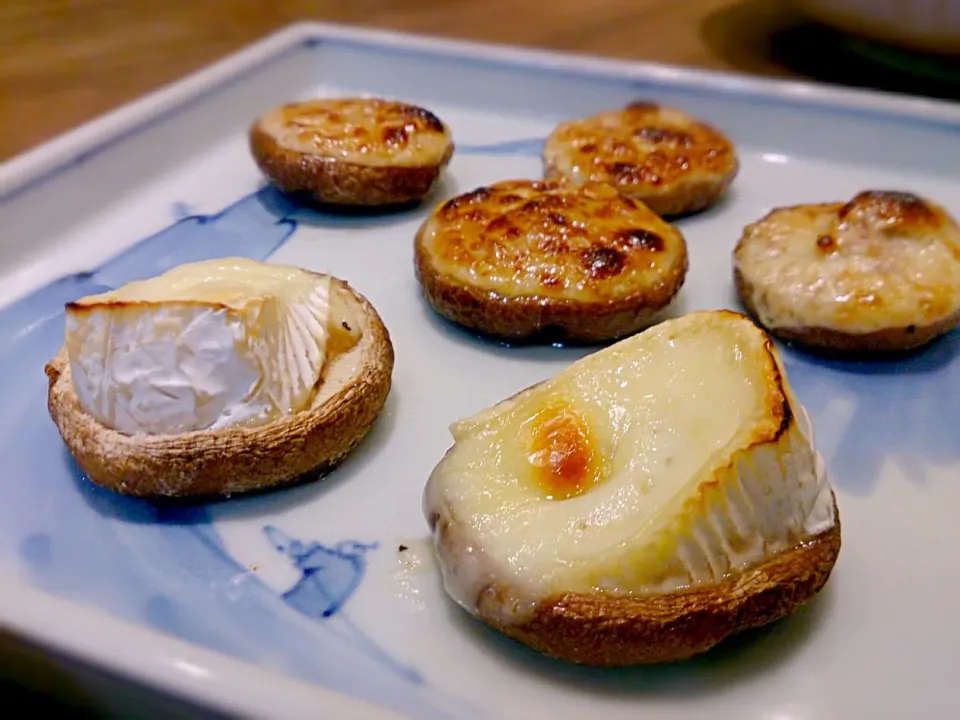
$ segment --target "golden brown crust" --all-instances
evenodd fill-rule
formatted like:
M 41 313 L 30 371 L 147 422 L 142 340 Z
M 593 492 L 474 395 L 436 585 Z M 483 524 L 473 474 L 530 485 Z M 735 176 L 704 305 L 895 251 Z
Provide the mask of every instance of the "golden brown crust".
M 269 180 L 284 192 L 305 196 L 320 204 L 355 206 L 378 206 L 402 204 L 420 200 L 430 192 L 454 154 L 454 143 L 446 125 L 426 109 L 405 103 L 372 98 L 340 98 L 289 104 L 265 114 L 252 125 L 249 131 L 250 150 L 259 168 Z
M 233 428 L 192 432 L 175 435 L 125 435 L 101 425 L 81 408 L 71 384 L 69 364 L 64 349 L 45 367 L 49 382 L 48 409 L 69 451 L 92 482 L 120 493 L 145 497 L 176 497 L 225 495 L 272 488 L 317 475 L 337 464 L 360 443 L 379 415 L 390 391 L 394 353 L 389 333 L 372 305 L 344 281 L 334 279 L 334 291 L 356 306 L 362 329 L 361 341 L 347 353 L 334 359 L 325 373 L 325 379 L 311 409 L 256 428 Z
M 942 207 L 910 193 L 887 191 L 863 191 L 845 203 L 819 203 L 776 208 L 745 228 L 733 254 L 733 278 L 741 303 L 754 320 L 782 340 L 828 354 L 852 357 L 891 354 L 919 348 L 960 325 L 960 228 Z
M 518 180 L 499 182 L 453 198 L 434 209 L 418 231 L 415 243 L 415 272 L 426 299 L 441 316 L 484 334 L 514 340 L 548 339 L 596 342 L 622 338 L 649 325 L 680 291 L 688 268 L 686 244 L 679 230 L 659 218 L 643 204 L 620 195 L 611 187 L 595 183 L 580 188 L 564 183 Z
M 819 593 L 829 578 L 839 554 L 841 543 L 840 518 L 835 506 L 835 524 L 828 530 L 788 551 L 776 555 L 754 568 L 713 586 L 646 597 L 614 597 L 598 594 L 571 594 L 540 602 L 529 620 L 518 623 L 503 622 L 495 587 L 488 590 L 492 613 L 484 613 L 484 595 L 479 605 L 480 619 L 506 635 L 546 655 L 580 664 L 599 666 L 621 666 L 677 662 L 702 654 L 736 633 L 765 625 L 788 616 Z
M 738 174 L 739 163 L 733 143 L 720 131 L 677 109 L 661 107 L 649 102 L 637 101 L 624 108 L 561 123 L 548 137 L 543 150 L 544 177 L 549 180 L 564 178 L 577 183 L 592 181 L 613 184 L 621 192 L 645 203 L 655 212 L 663 216 L 673 216 L 701 211 L 719 201 Z

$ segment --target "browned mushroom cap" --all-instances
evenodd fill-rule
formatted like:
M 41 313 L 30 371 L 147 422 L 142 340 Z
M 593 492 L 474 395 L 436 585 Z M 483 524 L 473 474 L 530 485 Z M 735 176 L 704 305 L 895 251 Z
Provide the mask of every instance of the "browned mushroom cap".
M 504 181 L 458 196 L 437 207 L 420 228 L 415 247 L 417 275 L 427 299 L 440 315 L 482 333 L 514 339 L 544 337 L 592 342 L 620 338 L 646 326 L 672 301 L 682 285 L 688 267 L 685 241 L 678 229 L 660 219 L 643 204 L 619 194 L 610 186 L 599 184 L 577 187 L 568 183 L 520 180 Z
M 427 195 L 452 157 L 454 146 L 449 128 L 436 116 L 424 108 L 406 103 L 375 98 L 333 98 L 286 104 L 265 114 L 254 123 L 249 132 L 250 149 L 256 162 L 267 178 L 283 191 L 306 196 L 319 203 L 364 206 L 392 205 L 418 200 Z
M 761 324 L 782 339 L 832 353 L 855 355 L 896 352 L 921 347 L 960 324 L 960 228 L 941 206 L 907 192 L 863 191 L 847 202 L 799 205 L 778 208 L 745 228 L 732 257 L 735 282 L 743 305 Z
M 544 172 L 547 179 L 566 178 L 576 183 L 601 182 L 612 184 L 621 192 L 643 202 L 660 215 L 671 216 L 695 212 L 715 204 L 725 193 L 737 174 L 739 165 L 733 143 L 718 130 L 677 109 L 661 107 L 647 102 L 636 102 L 624 108 L 562 123 L 548 137 L 543 150 Z

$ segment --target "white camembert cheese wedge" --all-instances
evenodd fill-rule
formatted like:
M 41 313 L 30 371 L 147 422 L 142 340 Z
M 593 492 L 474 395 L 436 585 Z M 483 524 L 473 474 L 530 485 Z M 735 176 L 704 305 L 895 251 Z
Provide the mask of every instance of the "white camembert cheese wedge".
M 66 306 L 66 346 L 73 385 L 81 407 L 103 425 L 123 433 L 169 434 L 242 425 L 257 426 L 307 407 L 320 380 L 328 348 L 331 279 L 298 268 L 263 263 L 240 258 L 225 258 L 182 265 L 154 278 L 133 282 L 110 292 L 88 296 Z
M 814 442 L 810 420 L 792 395 L 774 346 L 763 332 L 743 316 L 730 312 L 696 312 L 661 324 L 578 361 L 554 377 L 451 427 L 455 444 L 431 474 L 424 496 L 424 511 L 435 527 L 448 593 L 474 615 L 480 595 L 496 586 L 505 622 L 522 618 L 537 602 L 570 593 L 657 594 L 713 583 L 830 528 L 835 521 L 832 492 Z

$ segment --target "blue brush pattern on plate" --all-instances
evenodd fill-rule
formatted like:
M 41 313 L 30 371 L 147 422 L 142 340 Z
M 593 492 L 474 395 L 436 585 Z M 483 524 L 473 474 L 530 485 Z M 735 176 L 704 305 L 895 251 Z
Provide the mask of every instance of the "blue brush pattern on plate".
M 827 459 L 833 484 L 852 495 L 867 495 L 872 488 L 885 461 L 893 458 L 911 481 L 923 484 L 927 479 L 927 466 L 946 467 L 960 459 L 960 404 L 957 390 L 960 386 L 960 331 L 955 331 L 917 353 L 901 359 L 865 362 L 820 359 L 797 351 L 784 352 L 788 378 L 799 398 L 814 418 L 819 436 L 842 432 L 842 441 Z M 851 402 L 856 408 L 845 428 L 832 427 L 827 410 L 831 401 Z
M 343 541 L 333 548 L 328 548 L 317 542 L 306 543 L 290 537 L 276 526 L 268 525 L 262 529 L 277 551 L 287 556 L 302 575 L 297 584 L 282 596 L 287 603 L 308 617 L 327 618 L 337 613 L 358 587 L 366 571 L 366 553 L 377 548 L 379 543 L 364 544 L 354 540 Z
M 293 587 L 281 595 L 288 605 L 307 617 L 316 620 L 325 620 L 335 615 L 344 621 L 342 629 L 355 645 L 367 648 L 370 653 L 389 665 L 399 674 L 416 683 L 424 683 L 422 675 L 414 669 L 400 665 L 386 654 L 355 625 L 346 616 L 342 608 L 359 586 L 366 571 L 366 553 L 379 548 L 379 543 L 363 543 L 353 540 L 342 541 L 333 547 L 327 547 L 317 542 L 306 543 L 291 537 L 275 526 L 267 525 L 262 530 L 277 551 L 287 556 L 302 576 Z
M 520 156 L 537 158 L 541 156 L 545 140 L 544 138 L 537 137 L 483 144 L 471 144 L 457 145 L 456 152 L 461 155 Z
M 0 420 L 0 461 L 5 469 L 3 484 L 5 502 L 0 505 L 0 549 L 15 555 L 32 584 L 49 592 L 98 606 L 121 617 L 246 660 L 265 665 L 417 717 L 450 717 L 449 702 L 438 689 L 428 687 L 418 672 L 397 661 L 364 634 L 339 609 L 361 581 L 368 545 L 344 543 L 329 551 L 327 575 L 320 575 L 321 546 L 287 541 L 283 548 L 304 574 L 302 582 L 282 598 L 227 553 L 205 507 L 156 504 L 115 494 L 89 483 L 68 454 L 46 410 L 46 382 L 41 369 L 63 344 L 63 303 L 160 273 L 182 263 L 236 255 L 265 260 L 295 233 L 297 207 L 268 186 L 211 216 L 187 216 L 96 269 L 55 281 L 0 311 L 0 333 L 10 341 L 0 354 L 0 385 L 6 402 Z M 285 537 L 275 529 L 270 538 L 276 542 Z M 469 709 L 460 705 L 454 715 L 461 716 Z
M 73 464 L 47 414 L 45 404 L 46 383 L 38 368 L 56 353 L 63 339 L 63 303 L 158 273 L 182 263 L 232 254 L 265 260 L 293 234 L 304 212 L 268 186 L 213 216 L 194 216 L 186 203 L 171 208 L 178 222 L 95 270 L 58 280 L 0 311 L 0 335 L 10 340 L 0 354 L 0 381 L 6 404 L 0 419 L 0 460 L 5 466 L 5 503 L 0 506 L 0 536 L 4 553 L 14 550 L 32 583 L 48 591 L 93 604 L 159 630 L 423 718 L 474 714 L 461 704 L 455 712 L 437 689 L 428 686 L 418 672 L 389 657 L 350 620 L 342 608 L 362 581 L 371 544 L 348 541 L 333 547 L 293 539 L 274 526 L 264 527 L 266 538 L 302 573 L 299 582 L 281 597 L 228 555 L 204 507 L 170 507 L 119 496 L 91 485 Z M 851 493 L 868 493 L 884 459 L 894 455 L 916 481 L 924 481 L 924 463 L 945 464 L 960 459 L 960 405 L 946 388 L 960 387 L 960 333 L 954 333 L 913 358 L 893 363 L 847 363 L 820 361 L 787 349 L 784 354 L 790 379 L 821 433 L 845 431 L 828 460 L 837 486 Z M 539 156 L 544 141 L 539 137 L 459 147 L 466 154 Z M 855 417 L 846 428 L 831 428 L 826 412 L 835 398 L 855 404 Z

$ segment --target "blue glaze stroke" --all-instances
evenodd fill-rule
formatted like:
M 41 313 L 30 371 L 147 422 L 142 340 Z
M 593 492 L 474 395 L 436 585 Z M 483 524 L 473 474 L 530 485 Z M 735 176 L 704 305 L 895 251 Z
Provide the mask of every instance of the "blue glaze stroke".
M 954 332 L 907 358 L 870 362 L 857 362 L 821 359 L 792 350 L 783 352 L 787 375 L 799 399 L 811 414 L 820 442 L 837 447 L 826 459 L 835 485 L 854 495 L 867 495 L 876 482 L 886 461 L 893 459 L 910 482 L 926 484 L 931 467 L 945 468 L 960 463 L 960 330 Z M 853 415 L 843 428 L 836 426 L 830 412 L 831 402 L 853 405 Z
M 358 587 L 366 571 L 366 553 L 377 548 L 377 543 L 365 544 L 352 540 L 344 541 L 330 549 L 317 542 L 306 544 L 297 539 L 293 539 L 274 526 L 268 525 L 262 529 L 276 550 L 288 557 L 302 575 L 297 584 L 282 596 L 285 601 L 304 615 L 315 618 L 327 618 L 337 613 Z
M 326 621 L 336 615 L 341 624 L 338 634 L 347 637 L 354 646 L 367 648 L 370 654 L 379 658 L 381 662 L 409 681 L 420 684 L 424 682 L 422 675 L 413 668 L 401 665 L 386 654 L 346 616 L 342 608 L 359 586 L 366 571 L 366 554 L 378 548 L 377 542 L 367 544 L 352 540 L 343 541 L 330 548 L 317 542 L 305 543 L 288 535 L 274 526 L 268 525 L 262 529 L 275 549 L 289 558 L 301 575 L 295 585 L 281 596 L 288 605 L 308 618 Z
M 215 214 L 186 217 L 99 267 L 55 281 L 0 310 L 0 334 L 7 342 L 0 352 L 0 389 L 5 401 L 0 416 L 0 462 L 5 470 L 0 482 L 5 501 L 0 504 L 0 559 L 18 563 L 28 581 L 40 589 L 101 608 L 104 612 L 210 648 L 418 717 L 434 718 L 470 716 L 463 705 L 426 684 L 416 671 L 401 665 L 339 612 L 320 623 L 299 611 L 232 558 L 224 546 L 205 506 L 164 505 L 121 496 L 90 484 L 72 460 L 46 410 L 46 380 L 41 368 L 63 344 L 63 303 L 159 273 L 181 263 L 226 256 L 266 259 L 294 234 L 300 217 L 309 222 L 316 216 L 302 213 L 269 186 Z M 354 576 L 339 584 L 330 580 L 331 598 L 342 606 L 363 575 L 354 566 Z M 367 550 L 343 544 L 336 549 L 345 562 Z
M 545 140 L 544 138 L 535 137 L 484 144 L 458 144 L 456 150 L 457 154 L 462 155 L 514 156 L 540 158 Z

